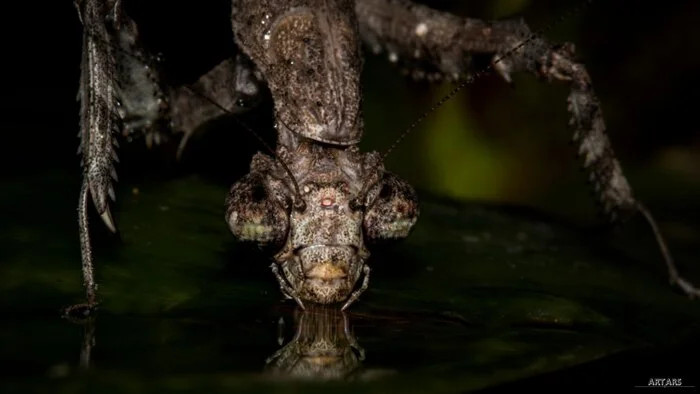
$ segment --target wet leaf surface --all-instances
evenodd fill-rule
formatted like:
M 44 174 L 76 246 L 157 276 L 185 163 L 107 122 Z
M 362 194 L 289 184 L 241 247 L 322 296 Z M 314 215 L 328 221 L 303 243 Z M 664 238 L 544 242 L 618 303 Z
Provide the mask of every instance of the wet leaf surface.
M 374 251 L 369 263 L 373 269 L 369 290 L 347 314 L 348 336 L 341 315 L 314 309 L 306 311 L 302 328 L 294 304 L 282 300 L 265 255 L 255 249 L 235 243 L 222 217 L 225 188 L 192 176 L 146 183 L 137 189 L 124 185 L 115 210 L 120 237 L 110 236 L 98 220 L 92 220 L 101 306 L 96 319 L 82 325 L 59 319 L 59 308 L 79 300 L 82 291 L 75 205 L 78 187 L 74 176 L 55 175 L 5 182 L 2 198 L 1 256 L 0 301 L 4 315 L 0 328 L 0 357 L 8 367 L 1 372 L 4 387 L 13 392 L 49 391 L 54 393 L 93 392 L 230 392 L 273 390 L 280 392 L 462 392 L 536 377 L 626 352 L 684 343 L 700 326 L 700 307 L 669 287 L 657 266 L 657 255 L 647 255 L 648 264 L 639 265 L 604 238 L 545 215 L 511 207 L 462 204 L 424 196 L 421 219 L 408 241 Z M 266 367 L 266 360 L 287 345 L 275 374 Z M 89 349 L 90 368 L 81 370 L 80 360 L 86 356 Z M 337 355 L 312 356 L 320 347 Z M 322 373 L 342 377 L 344 381 L 321 379 Z M 51 190 L 51 205 L 38 190 Z

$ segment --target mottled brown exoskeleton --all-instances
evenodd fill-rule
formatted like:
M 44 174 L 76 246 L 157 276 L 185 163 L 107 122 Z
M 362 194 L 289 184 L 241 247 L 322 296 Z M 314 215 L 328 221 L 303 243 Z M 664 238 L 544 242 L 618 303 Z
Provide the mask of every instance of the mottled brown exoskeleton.
M 135 22 L 125 13 L 120 0 L 75 0 L 84 31 L 81 83 L 81 145 L 84 173 L 79 209 L 83 272 L 88 302 L 68 310 L 84 313 L 97 304 L 87 217 L 88 195 L 109 228 L 114 230 L 106 196 L 112 196 L 117 133 L 145 132 L 147 144 L 162 139 L 164 128 L 183 133 L 181 148 L 198 125 L 225 112 L 240 113 L 267 87 L 274 101 L 277 147 L 272 156 L 257 154 L 252 160 L 250 173 L 233 185 L 226 201 L 226 220 L 236 238 L 275 248 L 274 262 L 271 266 L 284 294 L 303 306 L 303 302 L 352 304 L 368 286 L 370 269 L 365 263 L 371 241 L 404 238 L 411 232 L 419 213 L 416 195 L 410 184 L 384 170 L 380 154 L 360 152 L 357 146 L 363 132 L 361 84 L 362 51 L 383 52 L 415 79 L 458 82 L 459 86 L 427 112 L 431 112 L 482 72 L 474 68 L 474 55 L 490 56 L 492 68 L 508 82 L 513 72 L 528 72 L 547 81 L 561 80 L 569 84 L 568 109 L 575 142 L 603 211 L 611 222 L 622 222 L 638 211 L 649 221 L 659 242 L 672 282 L 693 297 L 700 292 L 679 276 L 649 212 L 635 199 L 606 135 L 603 114 L 585 66 L 574 58 L 573 44 L 553 45 L 539 34 L 533 34 L 522 20 L 486 21 L 456 16 L 403 0 L 232 0 L 232 28 L 238 53 L 212 69 L 191 86 L 172 86 L 162 81 L 158 59 L 143 48 Z
M 411 186 L 391 173 L 385 172 L 377 153 L 361 153 L 357 147 L 363 131 L 360 76 L 362 63 L 358 25 L 352 2 L 344 1 L 286 2 L 233 1 L 232 20 L 237 44 L 258 67 L 274 97 L 278 136 L 277 155 L 289 172 L 272 159 L 259 153 L 253 160 L 250 174 L 234 185 L 226 202 L 228 223 L 234 235 L 239 239 L 280 246 L 271 267 L 284 293 L 301 305 L 306 300 L 323 304 L 341 302 L 347 307 L 367 288 L 370 271 L 364 260 L 369 256 L 366 241 L 406 237 L 418 217 L 417 199 Z M 363 281 L 354 289 L 361 276 Z

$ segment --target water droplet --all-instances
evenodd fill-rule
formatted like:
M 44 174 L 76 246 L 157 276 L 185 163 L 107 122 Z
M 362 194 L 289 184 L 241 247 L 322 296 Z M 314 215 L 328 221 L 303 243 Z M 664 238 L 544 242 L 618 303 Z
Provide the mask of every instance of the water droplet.
M 398 55 L 396 53 L 392 52 L 389 55 L 389 61 L 393 63 L 396 63 L 398 60 Z
M 263 37 L 265 41 L 266 41 L 270 40 L 270 36 L 271 36 L 269 31 L 267 31 L 266 33 L 265 31 L 264 37 Z

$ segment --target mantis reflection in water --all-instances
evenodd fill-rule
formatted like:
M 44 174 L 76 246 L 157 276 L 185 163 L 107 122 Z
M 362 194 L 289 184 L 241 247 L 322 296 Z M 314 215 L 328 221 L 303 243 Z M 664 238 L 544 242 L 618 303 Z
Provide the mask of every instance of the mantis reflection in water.
M 336 308 L 314 307 L 306 310 L 296 309 L 294 313 L 294 322 L 295 334 L 288 342 L 266 361 L 266 371 L 271 377 L 322 380 L 331 380 L 355 377 L 365 358 L 365 351 L 357 342 L 351 331 L 348 315 Z M 278 341 L 280 345 L 284 344 L 284 318 L 279 318 L 280 336 Z
M 365 380 L 381 377 L 391 373 L 391 370 L 365 370 L 362 365 L 365 358 L 365 351 L 359 344 L 354 336 L 348 314 L 340 309 L 318 305 L 310 305 L 304 310 L 298 307 L 291 313 L 285 313 L 278 319 L 278 335 L 277 342 L 280 348 L 265 361 L 261 368 L 261 378 L 273 380 L 309 380 L 318 381 L 341 380 Z M 82 371 L 93 369 L 93 353 L 96 335 L 95 318 L 89 317 L 81 322 L 83 329 L 79 366 Z M 293 319 L 293 334 L 286 332 L 288 327 L 284 322 Z

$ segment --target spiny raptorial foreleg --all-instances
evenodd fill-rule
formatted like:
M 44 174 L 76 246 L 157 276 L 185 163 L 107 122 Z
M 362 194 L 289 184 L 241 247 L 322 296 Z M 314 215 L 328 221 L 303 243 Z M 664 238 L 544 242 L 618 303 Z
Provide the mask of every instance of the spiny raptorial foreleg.
M 79 17 L 84 26 L 93 26 L 91 30 L 85 30 L 83 36 L 80 82 L 78 98 L 80 102 L 80 144 L 79 151 L 82 155 L 83 179 L 79 201 L 79 226 L 84 283 L 86 294 L 86 303 L 66 308 L 66 314 L 87 315 L 97 304 L 92 254 L 92 249 L 90 244 L 87 214 L 89 196 L 105 224 L 112 232 L 117 231 L 108 206 L 108 196 L 114 199 L 114 191 L 112 181 L 116 179 L 114 164 L 116 157 L 116 143 L 115 136 L 120 125 L 117 112 L 116 61 L 115 51 L 112 46 L 104 45 L 102 41 L 111 39 L 104 21 L 110 14 L 114 19 L 118 2 L 75 1 Z
M 151 58 L 140 44 L 136 23 L 124 12 L 122 0 L 76 0 L 74 4 L 83 27 L 83 40 L 80 81 L 78 97 L 80 104 L 80 144 L 79 151 L 82 155 L 83 181 L 79 203 L 79 226 L 84 283 L 86 290 L 86 303 L 67 308 L 66 313 L 73 315 L 85 315 L 97 305 L 97 300 L 92 251 L 89 234 L 88 217 L 88 200 L 91 200 L 96 210 L 110 231 L 117 232 L 108 204 L 115 199 L 114 182 L 118 181 L 115 166 L 117 160 L 117 136 L 122 129 L 128 134 L 139 128 L 147 133 L 156 128 L 167 112 L 167 104 L 158 73 L 149 64 Z

